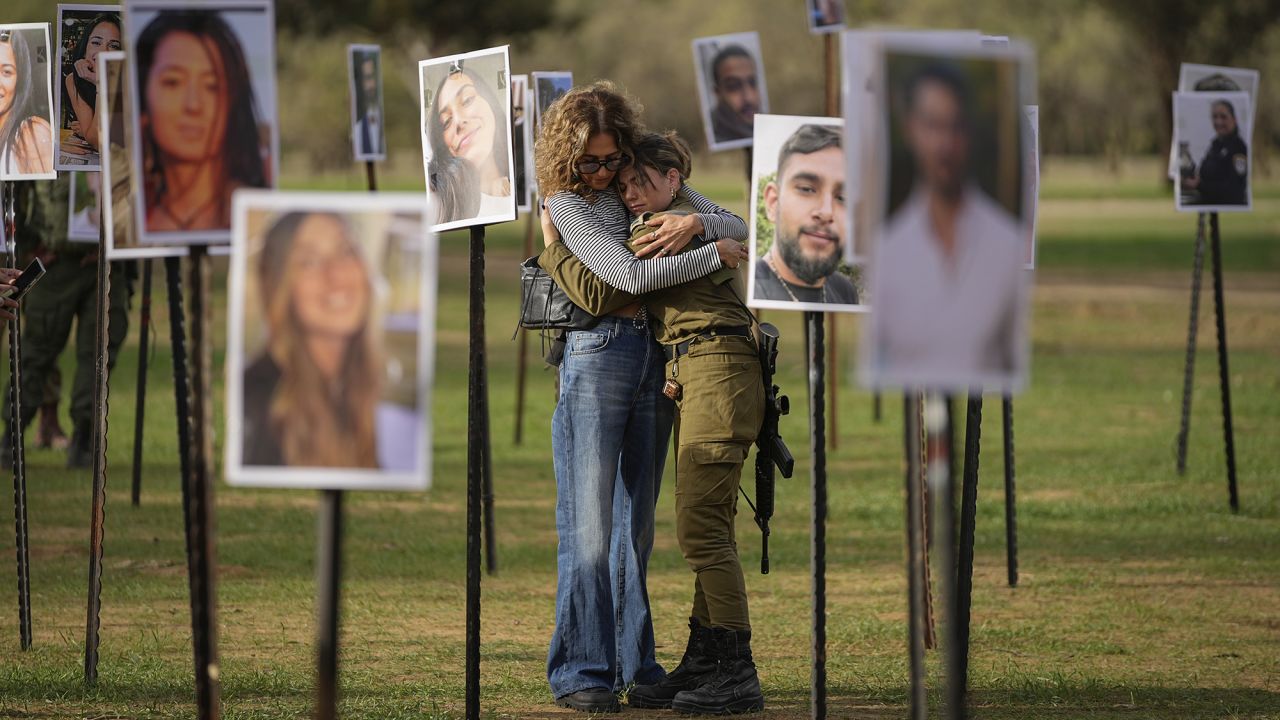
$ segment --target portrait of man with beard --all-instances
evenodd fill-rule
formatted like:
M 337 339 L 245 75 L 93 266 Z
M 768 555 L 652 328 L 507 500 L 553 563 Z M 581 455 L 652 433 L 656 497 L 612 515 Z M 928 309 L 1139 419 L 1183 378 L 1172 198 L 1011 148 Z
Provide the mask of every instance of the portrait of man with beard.
M 693 40 L 693 55 L 700 108 L 709 149 L 716 151 L 752 146 L 754 139 L 755 116 L 769 112 L 769 103 L 759 38 L 757 32 L 749 32 L 699 38 Z
M 774 234 L 769 250 L 754 263 L 754 300 L 855 305 L 859 304 L 859 295 L 853 280 L 839 271 L 846 234 L 846 174 L 841 127 L 807 123 L 802 125 L 782 144 L 777 163 L 776 177 L 765 185 L 763 192 L 764 212 Z

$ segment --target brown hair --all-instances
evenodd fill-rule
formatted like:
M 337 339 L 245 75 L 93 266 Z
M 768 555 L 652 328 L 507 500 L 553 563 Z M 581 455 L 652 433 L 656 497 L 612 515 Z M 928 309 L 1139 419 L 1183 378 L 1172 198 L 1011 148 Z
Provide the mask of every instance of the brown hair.
M 636 138 L 643 130 L 639 120 L 640 106 L 609 81 L 599 81 L 587 86 L 574 88 L 554 102 L 543 115 L 542 127 L 535 144 L 535 167 L 540 195 L 547 197 L 563 190 L 586 196 L 592 190 L 578 175 L 575 165 L 584 152 L 588 141 L 592 136 L 604 132 L 613 134 L 622 153 L 632 154 Z
M 649 168 L 662 175 L 672 168 L 678 171 L 681 182 L 687 181 L 692 171 L 692 152 L 690 147 L 675 131 L 667 131 L 663 133 L 645 133 L 635 141 L 633 161 L 637 169 Z M 636 174 L 640 183 L 647 186 L 650 181 L 646 173 L 640 172 Z
M 294 278 L 300 271 L 292 261 L 294 242 L 303 222 L 310 217 L 323 217 L 339 223 L 352 250 L 363 258 L 349 223 L 340 215 L 323 212 L 290 212 L 277 219 L 267 232 L 259 263 L 259 282 L 269 334 L 267 351 L 281 372 L 269 405 L 270 431 L 278 443 L 286 466 L 377 468 L 375 413 L 381 393 L 381 355 L 369 318 L 350 342 L 337 383 L 329 384 L 307 350 L 306 338 L 291 297 Z M 373 305 L 371 279 L 367 277 L 371 312 Z

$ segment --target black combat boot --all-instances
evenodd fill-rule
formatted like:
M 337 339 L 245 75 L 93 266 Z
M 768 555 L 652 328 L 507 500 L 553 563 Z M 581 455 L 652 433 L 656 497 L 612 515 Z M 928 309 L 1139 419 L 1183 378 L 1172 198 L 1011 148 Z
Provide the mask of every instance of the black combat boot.
M 694 616 L 689 619 L 690 634 L 684 655 L 679 665 L 662 680 L 655 684 L 635 686 L 628 695 L 628 704 L 637 708 L 660 709 L 670 708 L 674 697 L 682 691 L 695 688 L 707 679 L 717 668 L 712 646 L 713 637 L 711 628 L 702 625 Z
M 93 447 L 92 428 L 88 425 L 82 426 L 78 425 L 74 428 L 71 442 L 67 449 L 67 468 L 71 469 L 90 468 L 93 462 Z
M 718 668 L 700 687 L 678 693 L 672 701 L 672 709 L 680 713 L 699 715 L 722 715 L 761 711 L 764 707 L 764 701 L 750 647 L 751 630 L 713 629 Z

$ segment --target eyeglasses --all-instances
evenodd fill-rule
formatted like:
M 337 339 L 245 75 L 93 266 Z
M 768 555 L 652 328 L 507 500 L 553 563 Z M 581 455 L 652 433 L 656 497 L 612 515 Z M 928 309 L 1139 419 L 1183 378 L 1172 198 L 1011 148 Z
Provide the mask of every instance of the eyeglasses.
M 629 165 L 632 159 L 630 156 L 624 154 L 614 158 L 608 159 L 604 161 L 584 161 L 577 163 L 575 167 L 579 174 L 584 175 L 594 174 L 603 168 L 611 172 L 615 172 Z

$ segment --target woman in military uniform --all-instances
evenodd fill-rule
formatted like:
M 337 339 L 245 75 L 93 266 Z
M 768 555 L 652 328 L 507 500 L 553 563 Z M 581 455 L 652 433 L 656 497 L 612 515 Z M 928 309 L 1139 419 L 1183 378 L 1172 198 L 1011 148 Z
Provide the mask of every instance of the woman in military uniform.
M 1218 100 L 1211 104 L 1211 117 L 1216 136 L 1201 162 L 1196 176 L 1183 179 L 1184 188 L 1199 191 L 1198 205 L 1248 205 L 1248 149 L 1240 134 L 1233 104 L 1225 100 Z

